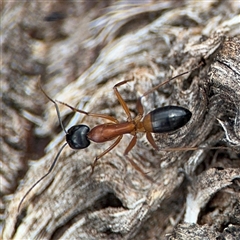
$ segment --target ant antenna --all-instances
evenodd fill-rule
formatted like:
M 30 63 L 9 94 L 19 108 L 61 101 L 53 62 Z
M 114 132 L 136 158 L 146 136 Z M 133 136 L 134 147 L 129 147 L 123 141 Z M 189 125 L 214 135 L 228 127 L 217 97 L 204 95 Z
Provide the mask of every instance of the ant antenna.
M 52 164 L 47 173 L 34 183 L 31 187 L 25 194 L 21 200 L 18 206 L 18 213 L 20 210 L 21 206 L 23 202 L 27 196 L 38 183 L 40 182 L 46 177 L 50 174 L 56 164 L 57 160 L 58 160 L 59 156 L 64 148 L 68 143 L 65 143 L 60 149 Z
M 56 110 L 59 122 L 59 124 L 60 124 L 63 131 L 67 134 L 67 132 L 64 126 L 63 125 L 61 118 L 59 109 L 57 104 L 54 100 L 49 97 L 43 89 L 40 82 L 40 76 L 38 79 L 38 83 L 39 87 L 45 96 L 53 103 L 54 103 Z
M 18 211 L 19 213 L 22 204 L 27 196 L 38 183 L 40 182 L 51 173 L 62 151 L 68 143 L 66 142 L 60 149 L 57 154 L 52 164 L 47 173 L 34 183 L 31 187 L 25 194 L 22 198 L 18 206 Z M 64 126 L 63 125 L 60 115 L 60 112 L 57 103 L 46 94 L 42 87 L 40 83 L 40 76 L 38 79 L 38 84 L 41 90 L 44 94 L 50 101 L 54 103 L 56 110 L 59 122 L 63 130 L 67 135 L 67 132 Z

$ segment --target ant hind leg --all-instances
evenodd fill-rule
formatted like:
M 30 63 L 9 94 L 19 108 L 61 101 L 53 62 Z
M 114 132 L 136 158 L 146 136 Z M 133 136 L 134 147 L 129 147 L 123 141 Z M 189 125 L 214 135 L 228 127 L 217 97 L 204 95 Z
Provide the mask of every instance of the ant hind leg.
M 146 132 L 146 135 L 147 139 L 154 149 L 159 150 L 159 148 L 156 144 L 151 133 L 152 132 Z

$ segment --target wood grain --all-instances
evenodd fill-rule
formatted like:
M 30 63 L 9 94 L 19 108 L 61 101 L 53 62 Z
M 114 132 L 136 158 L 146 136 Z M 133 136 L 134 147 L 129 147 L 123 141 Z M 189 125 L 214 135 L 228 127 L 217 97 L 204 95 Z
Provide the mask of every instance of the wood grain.
M 125 6 L 127 1 L 90 3 L 65 2 L 53 1 L 46 3 L 32 1 L 31 3 L 3 3 L 2 37 L 3 61 L 1 141 L 2 151 L 1 192 L 3 239 L 193 239 L 204 236 L 208 240 L 223 237 L 227 239 L 238 239 L 240 230 L 239 202 L 240 170 L 240 56 L 239 7 L 237 2 L 213 1 L 202 4 L 198 1 L 176 3 L 172 1 L 145 3 Z M 189 123 L 179 130 L 168 134 L 155 134 L 154 138 L 161 150 L 157 152 L 151 148 L 143 135 L 139 134 L 137 144 L 126 158 L 123 153 L 132 136 L 125 136 L 119 145 L 99 161 L 92 176 L 90 166 L 96 156 L 112 143 L 92 144 L 85 150 L 75 151 L 67 147 L 62 153 L 52 174 L 39 184 L 29 195 L 18 214 L 17 209 L 20 200 L 32 184 L 47 172 L 58 150 L 65 140 L 58 124 L 55 107 L 45 99 L 37 84 L 39 74 L 44 89 L 51 97 L 87 111 L 112 115 L 125 122 L 126 117 L 117 100 L 112 88 L 119 81 L 133 77 L 135 81 L 118 89 L 129 106 L 132 116 L 136 115 L 136 99 L 161 81 L 196 67 L 202 60 L 206 64 L 202 67 L 170 83 L 142 100 L 146 113 L 162 105 L 179 105 L 190 110 L 193 115 Z M 102 120 L 71 113 L 65 106 L 59 106 L 66 128 L 82 121 L 91 127 L 100 124 Z M 135 169 L 129 159 L 135 163 L 146 175 Z M 181 150 L 185 147 L 198 147 L 193 151 Z M 228 148 L 210 149 L 215 146 Z M 48 143 L 47 152 L 43 150 Z M 171 151 L 166 148 L 176 149 Z

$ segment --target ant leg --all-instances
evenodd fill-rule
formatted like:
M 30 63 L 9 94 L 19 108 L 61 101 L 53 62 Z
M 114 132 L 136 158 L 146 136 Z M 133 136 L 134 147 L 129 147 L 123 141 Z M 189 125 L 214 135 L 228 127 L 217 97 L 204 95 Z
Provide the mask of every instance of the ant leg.
M 147 139 L 149 142 L 153 147 L 154 148 L 157 150 L 159 149 L 155 142 L 151 133 L 152 132 L 146 132 L 146 135 Z
M 138 114 L 135 119 L 136 121 L 140 121 L 142 119 L 144 111 L 143 106 L 141 102 L 141 100 L 142 96 L 139 98 L 138 98 L 136 106 L 137 112 L 138 110 Z
M 128 122 L 132 121 L 132 117 L 131 116 L 130 111 L 125 101 L 124 101 L 117 88 L 118 87 L 125 84 L 130 81 L 133 81 L 133 79 L 127 79 L 129 80 L 125 80 L 118 83 L 113 87 L 113 89 L 116 95 L 119 102 L 123 108 L 128 118 Z
M 59 106 L 55 103 L 57 102 L 68 107 L 74 111 L 77 112 L 84 114 L 88 116 L 103 118 L 111 121 L 117 123 L 119 123 L 119 121 L 115 118 L 111 116 L 102 114 L 97 114 L 86 112 L 82 110 L 77 109 L 71 106 L 70 105 L 63 102 L 57 100 L 55 101 L 47 95 L 47 94 L 43 89 L 40 82 L 40 76 L 38 79 L 38 84 L 40 88 L 43 93 L 50 101 L 54 103 L 55 107 L 57 112 L 58 118 L 60 120 L 60 113 L 58 107 Z M 62 122 L 63 121 L 59 121 L 61 125 L 63 130 L 66 132 L 66 131 L 63 125 L 62 126 Z
M 123 136 L 122 134 L 121 136 L 119 136 L 115 142 L 103 152 L 98 156 L 96 157 L 92 165 L 91 164 L 92 170 L 91 175 L 93 174 L 95 166 L 96 166 L 98 160 L 103 157 L 103 156 L 109 152 L 115 147 L 116 147 L 121 140 Z
M 138 135 L 135 135 L 130 142 L 124 153 L 124 155 L 127 155 L 135 145 L 136 144 L 137 136 Z
M 126 156 L 131 149 L 135 146 L 137 138 L 137 135 L 135 135 L 130 142 L 124 153 L 125 156 L 129 161 L 134 168 L 138 171 L 144 176 L 146 176 L 146 173 L 133 161 L 130 157 Z
M 146 175 L 144 171 L 129 157 L 127 156 L 125 156 L 127 159 L 135 169 L 145 176 Z
M 202 63 L 200 63 L 197 67 L 192 69 L 192 70 L 184 72 L 167 80 L 166 80 L 163 82 L 157 85 L 144 93 L 143 94 L 137 101 L 137 103 L 136 107 L 139 114 L 138 115 L 136 118 L 136 120 L 141 119 L 143 115 L 144 112 L 143 107 L 141 101 L 142 98 L 150 94 L 151 93 L 152 93 L 162 86 L 177 78 L 190 72 L 198 68 L 202 65 L 204 64 Z
M 129 158 L 131 157 L 125 156 L 127 159 L 135 169 L 139 172 L 145 177 L 152 182 L 153 182 L 153 180 L 150 176 L 146 175 L 148 174 L 148 172 L 144 172 L 133 160 L 134 159 Z
M 153 182 L 153 179 L 147 175 L 147 173 L 142 170 L 131 158 L 127 156 L 128 152 L 135 146 L 137 138 L 137 135 L 135 135 L 132 139 L 125 151 L 124 154 L 126 158 L 136 170 L 142 174 L 142 175 L 148 179 Z
M 171 78 L 157 85 L 151 89 L 145 92 L 141 97 L 141 98 L 148 95 L 156 90 L 162 86 L 179 77 L 189 73 L 192 72 L 200 67 L 200 66 L 204 65 L 204 62 L 202 62 L 194 68 L 188 71 L 186 71 Z
M 90 113 L 79 109 L 75 108 L 68 104 L 57 100 L 55 101 L 57 102 L 68 107 L 75 112 L 78 112 L 84 114 L 88 116 L 103 118 L 111 121 L 117 123 L 119 123 L 119 121 L 115 118 L 111 116 L 107 115 L 101 114 Z

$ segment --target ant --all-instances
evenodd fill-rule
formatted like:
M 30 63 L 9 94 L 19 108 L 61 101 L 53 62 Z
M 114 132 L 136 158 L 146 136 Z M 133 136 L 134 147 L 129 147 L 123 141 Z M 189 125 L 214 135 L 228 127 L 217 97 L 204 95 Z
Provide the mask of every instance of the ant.
M 73 149 L 83 149 L 88 147 L 91 141 L 98 143 L 109 141 L 116 139 L 114 143 L 99 155 L 95 159 L 91 166 L 92 168 L 91 176 L 93 174 L 97 161 L 118 145 L 124 134 L 131 134 L 133 137 L 126 149 L 123 155 L 127 155 L 135 145 L 137 140 L 137 133 L 141 132 L 146 134 L 147 139 L 154 149 L 159 150 L 153 138 L 152 133 L 165 133 L 174 131 L 184 126 L 191 118 L 192 114 L 188 109 L 178 106 L 170 106 L 160 107 L 150 112 L 144 116 L 144 110 L 141 101 L 142 98 L 148 95 L 156 90 L 160 87 L 179 77 L 188 73 L 200 67 L 204 63 L 200 63 L 198 66 L 189 71 L 180 74 L 159 84 L 143 94 L 137 101 L 136 106 L 138 113 L 136 117 L 132 118 L 130 111 L 126 103 L 123 99 L 118 90 L 119 87 L 134 79 L 125 80 L 116 84 L 113 89 L 118 100 L 127 115 L 127 121 L 121 123 L 115 118 L 111 116 L 102 114 L 91 113 L 80 110 L 60 101 L 51 99 L 46 93 L 41 86 L 39 77 L 39 87 L 43 93 L 55 106 L 58 118 L 61 127 L 66 134 L 66 142 L 59 150 L 48 172 L 37 181 L 32 186 L 26 193 L 21 200 L 18 207 L 18 213 L 21 206 L 26 197 L 35 186 L 51 173 L 62 151 L 67 144 Z M 67 132 L 61 120 L 60 113 L 57 102 L 66 106 L 73 110 L 74 112 L 78 112 L 89 116 L 101 118 L 109 120 L 111 122 L 98 125 L 91 129 L 86 125 L 81 124 L 72 126 Z

